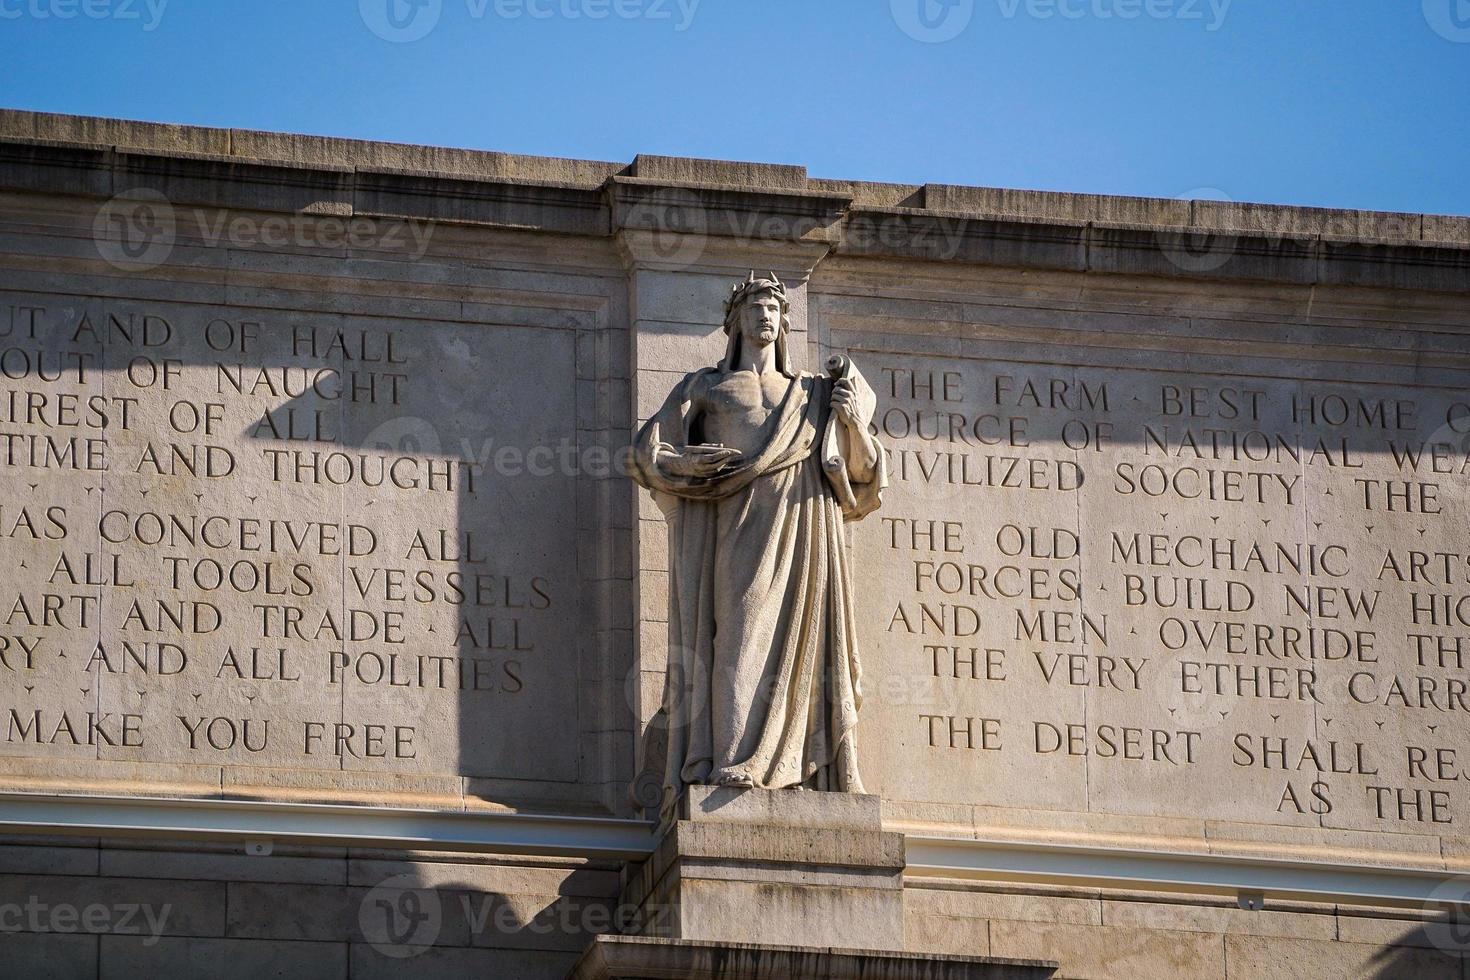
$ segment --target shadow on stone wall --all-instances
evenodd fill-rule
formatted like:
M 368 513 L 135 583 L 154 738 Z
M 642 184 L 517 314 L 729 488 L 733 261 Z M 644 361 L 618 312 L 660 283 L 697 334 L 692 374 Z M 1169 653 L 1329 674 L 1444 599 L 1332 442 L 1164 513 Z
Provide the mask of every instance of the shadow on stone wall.
M 1369 964 L 1370 972 L 1364 975 L 1373 980 L 1460 980 L 1465 976 L 1466 958 L 1470 951 L 1470 922 L 1463 914 L 1445 913 L 1438 918 L 1418 923 L 1399 936 L 1373 956 Z

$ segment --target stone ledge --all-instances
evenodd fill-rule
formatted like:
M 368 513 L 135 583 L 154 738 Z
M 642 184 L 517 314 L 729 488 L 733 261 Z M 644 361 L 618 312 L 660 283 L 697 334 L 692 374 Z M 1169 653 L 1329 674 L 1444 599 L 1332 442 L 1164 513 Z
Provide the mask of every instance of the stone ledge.
M 389 168 L 473 178 L 514 179 L 598 188 L 616 174 L 657 182 L 733 185 L 821 195 L 839 190 L 862 203 L 903 200 L 905 206 L 1035 222 L 1101 222 L 1163 228 L 1193 227 L 1281 237 L 1344 237 L 1470 245 L 1470 216 L 1461 216 L 1273 205 L 1243 202 L 1154 198 L 940 184 L 898 185 L 808 177 L 806 167 L 640 154 L 626 164 L 343 138 L 194 126 L 0 109 L 0 137 L 28 142 L 86 144 L 168 154 L 194 153 L 351 169 Z
M 1055 974 L 1058 963 L 1038 960 L 937 956 L 838 949 L 715 943 L 624 937 L 600 937 L 589 946 L 567 980 L 770 980 L 777 977 L 793 980 L 1046 980 Z
M 801 167 L 649 156 L 617 164 L 316 137 L 201 129 L 0 109 L 0 189 L 101 198 L 143 186 L 164 193 L 172 203 L 256 210 L 402 218 L 595 237 L 680 233 L 678 253 L 687 264 L 731 241 L 746 249 L 794 243 L 860 258 L 907 260 L 1155 277 L 1470 292 L 1470 218 L 1447 216 L 927 185 L 883 185 L 809 178 Z

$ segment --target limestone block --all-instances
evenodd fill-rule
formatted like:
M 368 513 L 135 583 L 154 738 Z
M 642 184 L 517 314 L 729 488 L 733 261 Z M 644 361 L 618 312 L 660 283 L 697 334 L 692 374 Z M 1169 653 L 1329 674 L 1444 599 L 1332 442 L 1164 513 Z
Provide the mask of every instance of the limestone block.
M 6 934 L 4 941 L 4 959 L 6 971 L 12 975 L 43 980 L 66 980 L 77 977 L 98 976 L 98 939 L 92 936 L 34 933 L 30 934 Z
M 1423 236 L 1426 241 L 1455 243 L 1461 245 L 1470 243 L 1470 222 L 1465 217 L 1434 215 L 1423 215 Z
M 345 850 L 331 856 L 319 851 L 293 854 L 291 848 L 277 846 L 269 856 L 245 855 L 243 846 L 188 850 L 179 850 L 172 846 L 143 849 L 135 845 L 131 847 L 108 846 L 100 849 L 100 873 L 109 877 L 164 878 L 234 882 L 268 882 L 331 885 L 346 885 L 347 863 Z
M 679 800 L 678 819 L 709 827 L 716 824 L 741 824 L 765 827 L 815 829 L 825 831 L 875 831 L 881 829 L 882 801 L 873 795 L 750 792 L 732 788 L 691 786 Z
M 614 867 L 570 859 L 559 861 L 548 859 L 532 862 L 516 858 L 431 853 L 407 854 L 382 852 L 379 856 L 356 855 L 348 861 L 350 884 L 372 888 L 386 879 L 409 874 L 421 887 L 467 889 L 506 894 L 554 894 L 595 898 L 615 898 L 620 886 L 618 871 Z
M 0 846 L 0 874 L 85 875 L 99 874 L 99 852 L 95 842 L 89 846 L 80 841 L 75 845 L 55 846 L 22 842 Z
M 1104 925 L 1103 904 L 1096 899 L 1068 897 L 1046 894 L 1006 893 L 990 889 L 934 888 L 911 886 L 904 889 L 905 910 L 918 914 L 932 914 L 956 917 L 1086 925 Z
M 41 905 L 41 928 L 27 931 L 110 933 L 114 935 L 204 937 L 225 935 L 225 884 L 217 882 L 40 875 L 0 875 L 0 904 L 26 909 L 29 903 Z M 75 921 L 64 922 L 45 909 L 64 915 L 69 909 Z M 85 918 L 88 909 L 96 909 L 92 919 Z
M 1239 936 L 1228 936 L 1225 940 L 1225 957 L 1230 977 L 1251 980 L 1325 980 L 1342 977 L 1373 977 L 1379 980 L 1460 980 L 1463 967 L 1463 957 L 1437 950 L 1410 947 L 1380 946 L 1340 941 L 1334 942 Z
M 695 159 L 639 154 L 633 162 L 632 175 L 644 179 L 699 183 L 730 184 L 800 188 L 806 181 L 806 167 Z
M 360 937 L 359 914 L 365 893 L 337 886 L 285 885 L 272 883 L 232 882 L 228 885 L 228 911 L 227 934 L 230 938 L 281 941 L 338 942 Z
M 1160 930 L 999 921 L 990 922 L 991 955 L 1021 957 L 1046 955 L 1062 963 L 1058 976 L 1074 980 L 1170 980 L 1181 977 L 1221 980 L 1227 975 L 1224 953 L 1219 936 Z
M 846 794 L 691 787 L 675 807 L 676 820 L 666 828 L 653 856 L 630 877 L 622 899 L 624 906 L 639 911 L 639 933 L 666 938 L 903 949 L 902 838 L 882 831 L 879 800 Z
M 989 922 L 985 919 L 916 913 L 905 910 L 905 946 L 906 950 L 953 955 L 975 956 L 988 954 L 989 949 Z
M 1299 911 L 1243 910 L 1234 905 L 1212 905 L 1181 902 L 1165 904 L 1135 901 L 1104 900 L 1102 904 L 1102 924 L 1115 927 L 1196 932 L 1217 935 L 1249 935 L 1320 940 L 1349 939 L 1339 935 L 1339 919 L 1330 914 L 1330 908 L 1318 913 L 1308 913 Z
M 101 936 L 98 976 L 107 980 L 143 980 L 164 976 L 209 976 L 232 980 L 253 980 L 260 977 L 311 976 L 328 980 L 348 977 L 347 946 L 341 943 L 264 942 L 224 939 L 166 938 L 154 943 L 133 937 Z

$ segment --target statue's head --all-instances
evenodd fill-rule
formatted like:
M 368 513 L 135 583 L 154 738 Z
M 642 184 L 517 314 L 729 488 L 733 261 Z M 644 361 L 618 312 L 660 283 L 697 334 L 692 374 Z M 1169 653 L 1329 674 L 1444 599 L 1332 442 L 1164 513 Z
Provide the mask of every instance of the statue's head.
M 733 284 L 731 295 L 726 304 L 724 328 L 727 335 L 739 331 L 745 339 L 765 345 L 784 337 L 790 328 L 790 304 L 784 284 L 772 272 L 768 278 L 757 278 L 753 270 L 745 282 Z
M 746 281 L 734 284 L 725 306 L 724 330 L 729 339 L 726 363 L 733 368 L 740 345 L 748 343 L 762 347 L 777 344 L 778 366 L 783 373 L 789 373 L 785 351 L 787 335 L 791 327 L 790 314 L 791 307 L 785 286 L 774 273 L 759 279 L 752 270 Z

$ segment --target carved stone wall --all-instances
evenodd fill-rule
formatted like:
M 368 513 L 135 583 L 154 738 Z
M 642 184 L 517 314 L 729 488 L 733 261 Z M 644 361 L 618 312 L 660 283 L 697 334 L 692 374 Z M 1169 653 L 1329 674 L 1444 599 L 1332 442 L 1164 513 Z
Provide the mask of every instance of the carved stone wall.
M 618 454 L 680 376 L 723 352 L 720 301 L 752 267 L 790 284 L 795 359 L 805 368 L 849 352 L 875 386 L 892 481 L 882 512 L 852 528 L 865 676 L 859 751 L 886 833 L 908 837 L 1370 867 L 1454 877 L 1465 870 L 1470 724 L 1470 219 L 812 180 L 802 168 L 643 157 L 628 165 L 0 112 L 0 767 L 3 793 L 278 801 L 637 821 L 659 785 L 668 560 L 661 513 L 622 473 Z M 213 958 L 356 976 L 396 964 L 359 918 L 375 886 L 439 897 L 456 924 L 421 954 L 443 970 L 562 977 L 604 922 L 530 930 L 572 896 L 581 910 L 615 906 L 624 882 L 605 856 L 435 858 L 344 843 L 247 858 L 240 845 L 119 841 L 100 833 L 60 841 L 11 836 L 0 850 L 0 930 L 6 903 L 191 905 L 153 944 L 109 930 L 21 929 L 24 956 L 126 974 Z M 909 870 L 901 894 L 908 951 L 1061 960 L 1061 976 L 1461 976 L 1459 950 L 1430 905 L 1275 898 L 1248 912 L 1230 895 L 1033 875 L 1020 881 Z M 512 928 L 461 928 L 460 898 L 510 895 Z

